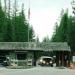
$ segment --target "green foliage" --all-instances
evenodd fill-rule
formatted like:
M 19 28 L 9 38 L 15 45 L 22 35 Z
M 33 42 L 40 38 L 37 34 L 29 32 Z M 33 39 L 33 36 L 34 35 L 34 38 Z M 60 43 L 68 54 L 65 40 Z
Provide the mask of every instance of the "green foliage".
M 60 24 L 57 26 L 56 27 L 55 33 L 53 35 L 51 40 L 53 41 L 51 42 L 67 42 L 70 46 L 72 51 L 74 51 L 75 49 L 75 17 L 69 16 L 68 15 L 67 11 L 66 14 L 65 12 L 61 18 Z
M 44 37 L 44 38 L 42 42 L 43 43 L 50 43 L 50 40 L 48 36 Z
M 68 42 L 71 47 L 72 51 L 74 51 L 75 49 L 75 17 L 71 17 L 69 18 L 68 29 Z
M 68 13 L 64 13 L 61 19 L 59 26 L 56 26 L 56 29 L 52 39 L 52 41 L 57 42 L 63 42 L 67 41 L 67 37 L 66 39 L 67 35 L 67 31 L 68 21 Z
M 4 12 L 1 5 L 0 6 L 0 42 L 27 42 L 28 40 L 28 27 L 29 29 L 29 39 L 32 40 L 33 40 L 34 34 L 34 33 L 33 29 L 27 21 L 25 16 L 23 8 L 22 9 L 20 13 L 16 14 L 16 10 L 13 14 L 15 16 L 11 16 L 9 11 L 11 10 L 9 8 L 8 13 L 7 15 L 6 12 Z
M 3 42 L 4 40 L 5 28 L 6 28 L 5 24 L 6 24 L 5 18 L 6 20 L 5 14 L 2 9 L 2 6 L 0 4 L 0 41 Z

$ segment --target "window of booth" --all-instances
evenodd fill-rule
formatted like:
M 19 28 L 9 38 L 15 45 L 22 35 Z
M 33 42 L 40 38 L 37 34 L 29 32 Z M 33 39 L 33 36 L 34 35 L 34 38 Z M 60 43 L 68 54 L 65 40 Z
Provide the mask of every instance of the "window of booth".
M 22 53 L 18 53 L 17 55 L 17 59 L 20 60 L 25 60 L 27 56 L 27 54 Z

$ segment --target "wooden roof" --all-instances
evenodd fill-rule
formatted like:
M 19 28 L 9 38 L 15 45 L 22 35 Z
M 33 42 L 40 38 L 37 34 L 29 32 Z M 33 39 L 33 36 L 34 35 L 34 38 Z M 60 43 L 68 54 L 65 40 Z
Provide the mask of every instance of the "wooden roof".
M 71 51 L 70 46 L 66 43 L 68 42 L 50 42 L 52 43 L 47 43 L 43 44 L 45 43 L 42 44 L 45 49 L 48 48 L 49 51 Z
M 29 42 L 0 42 L 0 50 L 35 50 L 48 51 L 70 51 L 70 48 L 66 42 L 55 42 L 47 43 L 43 43 Z

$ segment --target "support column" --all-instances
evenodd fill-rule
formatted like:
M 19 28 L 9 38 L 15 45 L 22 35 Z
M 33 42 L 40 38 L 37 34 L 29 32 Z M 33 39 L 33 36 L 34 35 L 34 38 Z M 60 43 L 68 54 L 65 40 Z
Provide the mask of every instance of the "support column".
M 36 66 L 36 52 L 34 50 L 34 56 L 33 61 L 33 65 Z

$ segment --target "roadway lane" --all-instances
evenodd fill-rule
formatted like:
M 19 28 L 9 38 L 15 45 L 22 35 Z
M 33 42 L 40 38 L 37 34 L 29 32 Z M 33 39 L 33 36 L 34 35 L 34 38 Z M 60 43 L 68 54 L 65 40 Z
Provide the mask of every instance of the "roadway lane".
M 52 67 L 54 68 L 50 67 L 34 67 L 36 68 L 26 69 L 7 69 L 3 68 L 1 69 L 0 67 L 0 75 L 75 75 L 75 69 L 60 69 L 56 68 Z

